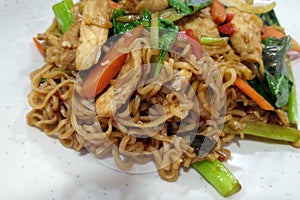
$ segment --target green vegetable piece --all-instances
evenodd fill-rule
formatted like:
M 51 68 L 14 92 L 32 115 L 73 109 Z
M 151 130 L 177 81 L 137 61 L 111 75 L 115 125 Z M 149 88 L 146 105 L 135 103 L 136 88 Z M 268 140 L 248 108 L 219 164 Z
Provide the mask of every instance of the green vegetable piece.
M 289 79 L 288 74 L 286 58 L 290 45 L 290 37 L 283 38 L 267 38 L 262 42 L 263 46 L 262 56 L 265 68 L 265 83 L 267 84 L 269 91 L 267 91 L 271 94 L 272 104 L 278 108 L 282 108 L 287 105 L 290 94 L 292 83 Z
M 212 162 L 205 160 L 197 162 L 196 162 L 192 164 L 192 167 L 204 177 L 211 185 L 215 187 L 218 192 L 225 197 L 229 196 L 237 192 L 241 189 L 241 186 L 239 182 L 229 170 L 218 160 L 216 160 Z
M 289 98 L 292 84 L 289 79 L 288 76 L 277 73 L 273 76 L 267 71 L 265 72 L 265 76 L 269 86 L 269 89 L 273 97 L 275 97 L 274 100 L 273 104 L 278 108 L 281 108 L 287 105 Z
M 114 9 L 113 14 L 112 20 L 113 24 L 113 33 L 116 34 L 124 33 L 135 28 L 136 26 L 140 25 L 144 25 L 144 27 L 150 27 L 151 23 L 151 12 L 147 10 L 145 10 L 143 11 L 142 16 L 134 15 L 126 15 L 126 11 L 121 9 Z
M 262 55 L 265 68 L 271 75 L 276 75 L 274 74 L 278 73 L 286 75 L 288 74 L 287 71 L 286 59 L 287 53 L 290 47 L 290 37 L 285 37 L 283 38 L 268 38 L 262 41 L 263 48 Z
M 285 127 L 273 124 L 269 124 L 261 122 L 247 121 L 246 123 L 245 121 L 245 126 L 242 131 L 243 133 L 247 135 L 251 135 L 264 138 L 282 141 L 294 142 L 298 142 L 300 139 L 300 135 L 298 130 L 294 128 L 289 127 Z M 236 132 L 227 125 L 225 124 L 223 128 L 223 131 L 234 134 Z
M 40 80 L 40 84 L 42 84 L 46 82 L 47 80 L 47 79 L 42 77 Z
M 272 10 L 266 13 L 260 14 L 259 16 L 262 20 L 265 26 L 280 26 L 279 20 L 278 19 L 274 11 L 275 10 Z
M 59 3 L 55 4 L 52 8 L 53 11 L 55 15 L 56 19 L 58 23 L 59 28 L 63 34 L 68 31 L 71 26 L 73 25 L 74 21 L 74 17 L 72 12 L 73 4 L 72 0 L 64 0 Z
M 178 33 L 178 27 L 174 25 L 174 24 L 172 21 L 165 19 L 160 18 L 159 21 L 160 34 L 159 47 L 161 50 L 158 60 L 158 63 L 155 69 L 154 73 L 154 77 L 157 77 L 159 74 L 161 70 L 165 57 L 167 54 L 167 53 L 173 44 L 177 37 Z
M 173 8 L 170 8 L 166 9 L 160 12 L 159 15 L 160 18 L 169 19 L 167 20 L 173 21 L 173 22 L 178 20 L 184 17 L 185 16 L 186 16 L 185 14 L 177 11 Z
M 185 0 L 187 1 L 179 0 L 168 0 L 170 6 L 172 7 L 177 11 L 186 15 L 190 15 L 202 9 L 207 7 L 212 4 L 212 0 Z
M 271 96 L 272 104 L 278 108 L 281 108 L 287 105 L 290 94 L 292 83 L 289 79 L 288 74 L 286 58 L 290 45 L 290 37 L 286 37 L 284 38 L 269 38 L 265 39 L 262 43 L 263 47 L 262 55 L 263 61 L 265 68 L 265 81 L 268 88 L 268 92 Z
M 192 14 L 211 5 L 213 1 L 211 0 L 188 0 L 190 1 L 186 1 L 189 8 L 190 7 L 192 11 L 191 15 Z
M 288 72 L 291 82 L 292 80 L 293 85 L 291 86 L 291 90 L 288 102 L 288 116 L 290 124 L 290 126 L 297 128 L 298 118 L 298 108 L 296 91 L 294 77 L 291 66 L 289 59 L 288 58 L 287 64 Z
M 257 91 L 260 95 L 264 97 L 264 99 L 268 101 L 271 104 L 273 104 L 272 100 L 268 97 L 272 96 L 269 94 L 269 90 L 267 86 L 266 87 L 267 83 L 265 83 L 265 79 L 263 80 L 259 80 L 259 78 L 257 77 L 253 79 L 248 81 L 248 84 Z
M 224 46 L 228 44 L 229 38 L 227 37 L 214 38 L 200 37 L 199 40 L 200 38 L 200 43 L 206 45 L 213 45 Z
M 180 0 L 169 0 L 169 2 L 170 6 L 171 6 L 176 10 L 181 12 L 185 14 L 191 14 L 192 12 L 191 8 L 188 7 L 187 2 Z

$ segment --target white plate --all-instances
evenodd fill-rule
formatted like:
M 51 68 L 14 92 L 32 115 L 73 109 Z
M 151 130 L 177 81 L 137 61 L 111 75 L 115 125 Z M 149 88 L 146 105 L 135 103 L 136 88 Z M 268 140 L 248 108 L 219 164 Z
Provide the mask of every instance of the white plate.
M 40 1 L 29 0 L 25 1 L 16 1 L 0 0 L 0 25 L 1 29 L 0 46 L 1 77 L 0 82 L 1 93 L 0 104 L 0 145 L 1 149 L 0 156 L 0 199 L 121 199 L 127 200 L 138 199 L 223 199 L 205 180 L 192 169 L 187 172 L 182 171 L 177 182 L 169 183 L 161 180 L 156 173 L 133 175 L 117 172 L 103 166 L 90 155 L 81 155 L 73 150 L 64 148 L 57 140 L 48 137 L 43 133 L 26 125 L 25 116 L 29 109 L 26 96 L 30 90 L 29 72 L 42 65 L 42 60 L 31 39 L 37 32 L 43 32 L 51 22 L 53 15 L 50 7 L 57 1 L 50 0 Z M 300 175 L 300 150 L 284 145 L 246 140 L 230 146 L 233 153 L 231 160 L 226 163 L 240 181 L 243 187 L 240 192 L 226 199 L 234 200 L 241 199 L 299 199 L 300 195 L 299 185 Z M 294 36 L 300 42 L 300 25 L 298 19 L 299 11 L 298 0 L 278 0 L 276 10 L 281 23 L 286 28 L 286 32 Z M 300 87 L 298 76 L 300 72 L 300 61 L 293 63 L 297 83 Z M 299 87 L 297 93 L 300 94 Z

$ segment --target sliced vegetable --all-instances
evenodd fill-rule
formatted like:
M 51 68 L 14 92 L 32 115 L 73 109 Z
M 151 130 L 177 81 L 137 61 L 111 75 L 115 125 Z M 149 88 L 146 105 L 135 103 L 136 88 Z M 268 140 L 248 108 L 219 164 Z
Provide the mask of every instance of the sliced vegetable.
M 281 108 L 287 105 L 290 94 L 292 83 L 289 79 L 289 77 L 285 75 L 277 73 L 273 76 L 267 71 L 265 71 L 265 74 L 266 80 L 268 84 L 269 90 L 272 96 L 272 98 L 271 98 L 273 103 L 277 108 Z
M 174 25 L 175 24 L 171 21 L 166 19 L 159 19 L 159 25 L 160 37 L 159 42 L 160 54 L 158 59 L 158 63 L 156 66 L 154 73 L 154 77 L 157 77 L 161 71 L 162 65 L 169 50 L 175 41 L 178 34 L 178 27 Z
M 270 124 L 261 122 L 249 121 L 245 121 L 245 127 L 241 130 L 244 134 L 256 136 L 265 138 L 270 139 L 284 141 L 292 142 L 296 142 L 300 140 L 300 135 L 299 130 L 290 127 L 286 127 L 274 124 Z M 226 124 L 225 124 L 223 128 L 223 131 L 233 134 L 237 132 L 232 129 Z
M 174 22 L 175 21 L 176 21 L 184 17 L 185 15 L 186 17 L 186 14 L 178 12 L 173 8 L 169 8 L 165 10 L 164 10 L 159 13 L 159 17 L 162 18 L 167 19 Z
M 272 10 L 266 13 L 260 14 L 259 16 L 262 20 L 264 25 L 267 26 L 280 26 L 280 24 L 274 10 Z
M 297 128 L 298 118 L 298 107 L 297 100 L 296 89 L 294 83 L 295 83 L 294 78 L 293 71 L 292 73 L 291 63 L 289 62 L 288 61 L 287 65 L 289 77 L 293 84 L 291 87 L 291 90 L 288 101 L 288 116 L 291 128 L 292 127 L 293 127 Z
M 244 93 L 259 105 L 262 109 L 267 110 L 271 110 L 271 111 L 275 110 L 273 106 L 266 100 L 265 100 L 263 96 L 262 96 L 257 92 L 245 81 L 237 77 L 235 83 L 234 83 L 236 87 L 237 87 Z
M 206 45 L 210 45 L 225 46 L 228 44 L 229 38 L 227 37 L 213 38 L 201 37 L 200 39 L 200 43 Z
M 272 104 L 278 108 L 281 108 L 287 105 L 290 94 L 292 83 L 289 79 L 288 75 L 287 64 L 286 60 L 287 54 L 290 44 L 290 38 L 288 37 L 278 39 L 276 38 L 267 38 L 262 42 L 263 46 L 262 56 L 265 70 L 265 84 L 268 89 L 267 93 L 271 94 L 270 99 L 272 100 Z
M 250 4 L 243 2 L 245 1 L 237 0 L 218 0 L 227 7 L 235 7 L 239 9 L 240 10 L 256 14 L 266 13 L 272 10 L 273 10 L 276 5 L 276 2 L 266 3 L 266 1 L 262 1 L 260 2 L 264 4 L 257 5 L 259 4 Z
M 271 104 L 272 104 L 272 100 L 270 98 L 271 94 L 269 92 L 269 88 L 268 90 L 267 84 L 264 78 L 262 81 L 260 78 L 256 77 L 254 79 L 250 80 L 247 81 L 250 86 L 258 92 L 261 96 Z
M 218 31 L 222 34 L 226 35 L 230 35 L 234 33 L 235 31 L 235 29 L 233 25 L 229 22 L 230 23 L 227 23 L 218 27 Z
M 223 4 L 222 4 L 217 0 L 213 0 L 213 2 L 211 6 L 211 14 L 214 21 L 215 22 L 218 24 L 220 24 L 224 22 L 225 21 L 227 16 L 226 11 L 226 10 Z
M 282 32 L 276 29 L 276 27 L 270 26 L 264 26 L 261 33 L 261 39 L 262 41 L 268 38 L 282 38 L 287 36 Z
M 74 17 L 72 12 L 73 4 L 72 0 L 64 0 L 59 3 L 55 4 L 52 8 L 53 11 L 55 15 L 56 19 L 58 23 L 59 28 L 63 34 L 66 32 L 67 32 L 74 22 Z
M 188 1 L 178 0 L 168 0 L 170 6 L 174 8 L 177 11 L 186 15 L 189 15 L 194 13 L 198 11 L 211 5 L 212 4 L 212 0 L 192 0 Z
M 233 17 L 234 19 L 235 14 L 231 13 L 227 13 L 225 21 L 225 23 L 227 23 L 231 21 L 232 21 Z
M 45 57 L 46 53 L 45 49 L 44 48 L 41 43 L 36 39 L 38 38 L 33 38 L 34 43 L 38 50 L 41 54 L 41 55 Z
M 196 162 L 192 164 L 192 167 L 204 177 L 211 185 L 215 187 L 218 192 L 225 197 L 229 196 L 237 192 L 241 189 L 241 186 L 239 182 L 234 176 L 227 168 L 226 166 L 222 164 L 219 160 L 216 160 L 212 162 L 205 160 L 197 162 Z
M 114 9 L 113 14 L 112 20 L 113 24 L 113 30 L 114 34 L 124 33 L 128 31 L 133 29 L 139 25 L 143 25 L 145 27 L 150 27 L 151 23 L 151 12 L 147 10 L 144 10 L 141 16 L 137 15 L 126 15 L 126 11 L 121 9 Z
M 127 33 L 122 35 L 122 36 L 104 57 L 96 65 L 89 74 L 87 78 L 83 83 L 82 92 L 83 96 L 87 98 L 93 98 L 98 94 L 102 92 L 109 83 L 121 69 L 122 66 L 126 58 L 126 54 L 120 53 L 117 49 L 122 47 L 127 48 L 132 42 L 142 34 L 143 30 L 143 26 L 137 26 L 134 30 L 130 32 L 130 34 Z

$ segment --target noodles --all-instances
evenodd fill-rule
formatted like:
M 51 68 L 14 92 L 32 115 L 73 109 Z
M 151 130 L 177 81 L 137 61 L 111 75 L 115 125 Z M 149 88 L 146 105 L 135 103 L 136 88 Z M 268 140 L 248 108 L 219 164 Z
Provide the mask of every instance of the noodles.
M 255 62 L 262 64 L 260 47 L 255 46 L 257 42 L 257 31 L 248 37 L 251 52 L 245 53 L 246 49 L 234 47 L 239 43 L 222 45 L 203 45 L 203 54 L 199 59 L 193 52 L 193 45 L 176 40 L 172 48 L 167 53 L 158 76 L 153 76 L 157 66 L 153 61 L 157 60 L 161 50 L 151 48 L 150 35 L 149 30 L 144 29 L 142 35 L 134 40 L 129 46 L 115 49 L 118 53 L 127 55 L 121 69 L 109 83 L 105 90 L 94 99 L 86 99 L 82 93 L 83 84 L 90 70 L 82 71 L 74 69 L 74 61 L 78 55 L 72 55 L 68 67 L 62 58 L 66 52 L 65 48 L 69 48 L 65 37 L 58 33 L 58 25 L 55 19 L 45 33 L 39 35 L 39 39 L 43 40 L 43 45 L 46 51 L 45 65 L 41 68 L 30 73 L 31 85 L 31 91 L 28 96 L 28 101 L 33 110 L 27 114 L 27 123 L 40 129 L 49 135 L 58 138 L 63 145 L 78 150 L 86 148 L 99 159 L 112 156 L 118 168 L 128 171 L 135 167 L 135 163 L 143 163 L 154 162 L 160 176 L 167 181 L 174 181 L 178 179 L 180 167 L 188 168 L 194 162 L 201 160 L 230 159 L 231 152 L 223 146 L 228 144 L 235 138 L 235 134 L 225 132 L 221 129 L 225 123 L 239 134 L 240 138 L 244 138 L 243 129 L 247 120 L 251 120 L 288 126 L 289 121 L 283 110 L 279 109 L 274 112 L 266 111 L 261 108 L 253 101 L 236 88 L 234 84 L 237 77 L 247 80 L 252 80 L 258 72 L 248 67 Z M 178 22 L 180 29 L 191 28 L 207 37 L 220 37 L 208 9 L 204 9 L 190 18 L 185 18 Z M 202 136 L 216 142 L 213 146 L 203 154 L 198 154 L 192 144 L 196 136 Z M 81 17 L 86 1 L 82 1 L 75 5 L 76 19 Z M 102 53 L 108 53 L 112 50 L 110 42 L 116 42 L 108 39 L 101 49 Z M 257 17 L 250 14 L 246 14 L 234 9 L 238 15 L 261 22 Z M 80 39 L 80 23 L 75 23 L 77 32 L 75 44 Z M 104 32 L 108 32 L 108 27 L 102 27 Z M 93 61 L 98 56 L 93 52 Z

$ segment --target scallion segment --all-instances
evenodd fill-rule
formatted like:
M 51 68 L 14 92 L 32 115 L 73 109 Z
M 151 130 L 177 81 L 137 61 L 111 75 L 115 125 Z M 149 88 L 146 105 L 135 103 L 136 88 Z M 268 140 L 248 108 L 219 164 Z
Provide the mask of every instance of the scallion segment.
M 200 38 L 200 43 L 206 45 L 210 45 L 225 46 L 228 44 L 229 38 L 227 37 L 216 38 L 200 37 L 199 40 Z
M 58 23 L 59 28 L 63 35 L 66 31 L 67 32 L 74 22 L 74 18 L 73 14 L 71 10 L 73 6 L 73 4 L 72 0 L 64 0 L 60 2 L 54 5 L 53 5 L 52 9 L 55 15 L 56 19 Z
M 289 117 L 290 126 L 293 127 L 297 128 L 298 118 L 297 96 L 296 93 L 295 83 L 293 74 L 290 61 L 288 59 L 287 66 L 288 74 L 290 79 L 293 83 L 293 85 L 291 87 L 290 95 L 288 101 L 288 119 Z
M 211 185 L 215 187 L 218 192 L 225 197 L 229 196 L 237 192 L 241 189 L 241 186 L 239 182 L 234 176 L 231 171 L 228 170 L 225 165 L 224 165 L 218 160 L 216 160 L 212 162 L 205 160 L 197 162 L 196 162 L 192 164 L 192 167 L 204 177 Z
M 298 130 L 294 128 L 281 126 L 278 125 L 265 123 L 261 122 L 247 121 L 246 123 L 245 121 L 245 126 L 242 130 L 243 133 L 247 135 L 251 135 L 265 138 L 270 139 L 292 142 L 296 142 L 300 140 L 300 135 Z M 223 128 L 224 131 L 228 133 L 233 133 L 238 132 L 229 127 L 229 126 L 225 124 Z

